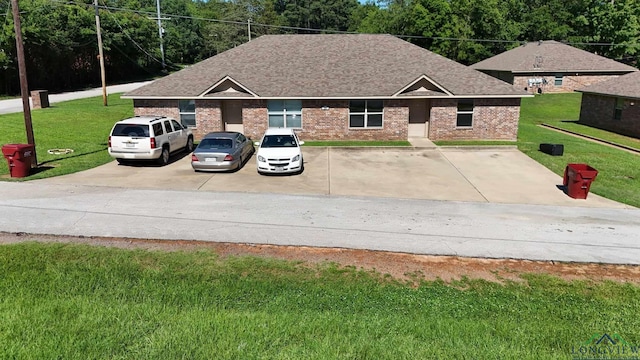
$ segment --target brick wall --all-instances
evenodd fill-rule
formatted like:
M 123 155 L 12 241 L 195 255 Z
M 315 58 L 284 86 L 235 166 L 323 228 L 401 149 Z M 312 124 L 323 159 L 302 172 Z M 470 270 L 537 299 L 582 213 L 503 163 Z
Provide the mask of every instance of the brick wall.
M 192 129 L 197 142 L 208 133 L 215 131 L 224 131 L 223 127 L 221 105 L 221 100 L 196 100 L 195 104 L 196 112 L 196 127 Z
M 617 77 L 620 75 L 604 74 L 590 74 L 586 75 L 582 74 L 570 73 L 573 75 L 565 74 L 564 73 L 562 86 L 555 86 L 555 73 L 550 74 L 532 74 L 515 76 L 513 81 L 514 87 L 524 90 L 526 88 L 529 93 L 537 93 L 538 87 L 535 86 L 529 87 L 528 80 L 533 78 L 546 80 L 547 84 L 539 87 L 543 93 L 571 92 L 575 90 L 613 78 Z
M 582 97 L 580 116 L 579 122 L 586 125 L 611 131 L 625 135 L 640 137 L 640 101 L 636 100 L 625 99 L 620 120 L 614 120 L 614 113 L 616 101 L 616 97 L 603 96 L 584 93 Z
M 268 127 L 268 119 L 267 102 L 264 100 L 244 100 L 242 106 L 242 120 L 245 135 L 255 140 L 259 140 L 262 136 Z
M 384 101 L 383 129 L 349 129 L 349 100 L 303 100 L 302 105 L 302 129 L 297 132 L 302 140 L 406 140 L 408 136 L 408 123 L 409 113 L 408 100 L 398 100 Z M 256 139 L 261 137 L 268 127 L 268 114 L 265 100 L 252 100 L 243 102 L 243 117 L 244 131 L 247 136 Z
M 515 99 L 475 99 L 474 104 L 473 125 L 469 128 L 457 128 L 457 99 L 432 99 L 432 104 L 428 139 L 435 140 L 517 140 L 517 135 L 520 106 L 520 98 Z
M 222 127 L 220 104 L 220 100 L 196 100 L 196 127 L 192 129 L 196 142 L 209 132 L 214 131 L 220 131 Z M 179 108 L 179 100 L 135 100 L 134 101 L 134 115 L 154 115 L 171 117 L 179 121 L 180 117 Z
M 301 138 L 307 140 L 404 140 L 408 139 L 409 114 L 409 99 L 384 100 L 383 129 L 369 129 L 349 128 L 349 100 L 304 100 L 302 112 L 302 129 L 298 132 Z M 467 129 L 456 129 L 457 100 L 433 99 L 430 118 L 429 138 L 433 140 L 476 139 L 516 140 L 520 99 L 484 99 L 476 100 L 473 128 Z M 192 129 L 197 142 L 208 132 L 223 130 L 221 100 L 196 100 L 196 128 Z M 268 127 L 268 114 L 265 100 L 243 100 L 242 114 L 244 133 L 253 139 L 260 139 Z M 134 100 L 135 115 L 160 115 L 173 117 L 179 119 L 178 100 Z

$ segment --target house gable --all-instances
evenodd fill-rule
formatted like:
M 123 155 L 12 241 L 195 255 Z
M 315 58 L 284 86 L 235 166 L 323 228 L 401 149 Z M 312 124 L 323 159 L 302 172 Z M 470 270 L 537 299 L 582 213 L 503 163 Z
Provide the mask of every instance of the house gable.
M 453 94 L 435 82 L 425 75 L 423 75 L 417 79 L 393 95 L 394 97 L 397 96 L 453 96 Z
M 212 86 L 204 92 L 198 97 L 250 97 L 254 98 L 259 96 L 229 76 L 225 76 L 225 77 Z

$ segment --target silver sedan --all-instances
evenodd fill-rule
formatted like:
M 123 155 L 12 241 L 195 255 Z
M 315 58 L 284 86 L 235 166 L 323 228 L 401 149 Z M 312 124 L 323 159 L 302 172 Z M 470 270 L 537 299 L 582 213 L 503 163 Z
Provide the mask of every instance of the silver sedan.
M 192 167 L 195 171 L 221 171 L 236 170 L 240 169 L 243 165 L 253 154 L 255 150 L 252 141 L 242 134 L 237 132 L 213 132 L 207 134 L 200 142 L 192 155 L 191 163 Z

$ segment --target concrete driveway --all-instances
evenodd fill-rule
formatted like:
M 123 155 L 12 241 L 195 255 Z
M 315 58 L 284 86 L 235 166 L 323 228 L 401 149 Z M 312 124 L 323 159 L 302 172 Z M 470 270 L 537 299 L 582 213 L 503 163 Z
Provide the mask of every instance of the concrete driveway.
M 93 169 L 70 175 L 34 181 L 50 184 L 72 184 L 144 189 L 158 189 L 221 192 L 279 193 L 294 194 L 355 196 L 499 203 L 552 205 L 590 207 L 625 208 L 631 207 L 591 194 L 584 200 L 571 199 L 559 188 L 563 179 L 514 148 L 469 149 L 449 148 L 424 149 L 414 148 L 338 148 L 304 147 L 303 151 L 305 162 L 305 170 L 301 175 L 287 176 L 263 176 L 256 173 L 255 158 L 250 159 L 240 171 L 231 173 L 196 173 L 190 167 L 190 156 L 182 154 L 166 167 L 119 165 L 115 161 Z

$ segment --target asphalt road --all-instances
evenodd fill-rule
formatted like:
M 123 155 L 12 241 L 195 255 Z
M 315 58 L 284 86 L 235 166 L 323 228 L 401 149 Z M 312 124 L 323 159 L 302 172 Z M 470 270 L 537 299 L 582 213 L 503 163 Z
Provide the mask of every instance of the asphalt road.
M 83 236 L 127 237 L 145 239 L 187 240 L 368 249 L 421 254 L 452 255 L 476 257 L 626 264 L 640 264 L 640 211 L 635 209 L 588 208 L 572 207 L 358 197 L 203 192 L 193 191 L 147 190 L 75 185 L 0 182 L 0 227 L 1 231 Z
M 56 94 L 49 94 L 49 103 L 52 104 L 59 102 L 83 98 L 98 96 L 102 96 L 102 88 L 94 88 L 94 89 Z M 14 113 L 23 111 L 22 100 L 21 98 L 13 98 L 15 99 L 0 100 L 0 114 Z M 138 82 L 127 84 L 107 86 L 107 94 L 128 92 L 150 82 Z

